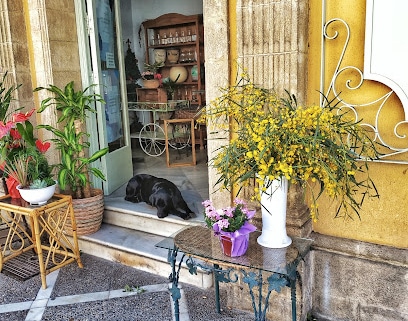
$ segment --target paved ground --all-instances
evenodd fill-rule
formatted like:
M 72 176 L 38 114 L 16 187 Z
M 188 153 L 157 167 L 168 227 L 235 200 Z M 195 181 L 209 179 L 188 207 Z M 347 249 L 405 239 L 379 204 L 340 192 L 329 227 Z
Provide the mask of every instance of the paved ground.
M 168 291 L 168 280 L 121 264 L 112 262 L 89 255 L 83 253 L 82 258 L 85 267 L 81 270 L 75 262 L 47 276 L 48 289 L 42 290 L 39 275 L 23 282 L 0 273 L 0 321 L 146 321 L 173 321 L 172 305 L 173 302 Z M 213 289 L 205 290 L 182 284 L 183 294 L 180 304 L 181 314 L 180 321 L 209 321 L 213 320 L 228 321 L 247 321 L 255 319 L 252 313 L 229 309 L 226 305 L 225 296 L 221 293 L 221 300 L 222 313 L 218 314 L 215 310 L 215 299 Z M 130 288 L 134 291 L 125 291 Z

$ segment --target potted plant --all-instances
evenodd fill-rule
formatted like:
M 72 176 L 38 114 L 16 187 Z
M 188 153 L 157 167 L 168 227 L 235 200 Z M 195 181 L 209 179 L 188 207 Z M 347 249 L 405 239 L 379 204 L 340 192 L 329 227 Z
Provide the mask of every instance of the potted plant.
M 148 88 L 158 88 L 160 85 L 161 80 L 162 76 L 159 72 L 158 74 L 158 69 L 164 66 L 164 62 L 156 62 L 152 64 L 145 63 L 144 65 L 145 71 L 143 71 L 141 75 L 143 82 L 143 87 Z
M 262 202 L 275 198 L 276 190 L 287 186 L 286 181 L 290 184 L 299 184 L 310 192 L 310 213 L 313 220 L 318 218 L 318 199 L 324 192 L 329 197 L 338 200 L 337 217 L 348 217 L 359 216 L 359 209 L 367 197 L 379 197 L 368 170 L 368 160 L 378 158 L 378 152 L 369 130 L 361 126 L 352 113 L 326 100 L 324 106 L 299 106 L 294 95 L 281 98 L 274 91 L 257 86 L 244 74 L 237 84 L 223 89 L 222 95 L 207 106 L 205 116 L 213 121 L 234 122 L 226 128 L 232 138 L 228 145 L 222 146 L 210 162 L 219 174 L 217 184 L 232 191 L 233 186 L 247 186 L 252 184 L 255 197 L 261 201 L 261 210 L 271 208 L 262 214 L 263 223 L 270 217 L 277 217 L 277 205 L 269 207 Z M 274 224 L 286 228 L 286 205 L 283 208 L 285 221 Z M 272 183 L 277 181 L 277 186 L 271 191 Z M 267 233 L 274 233 L 263 228 L 262 234 Z M 282 238 L 287 237 L 285 228 Z M 283 198 L 286 203 L 286 195 Z
M 3 76 L 2 80 L 0 82 L 0 120 L 3 124 L 7 122 L 8 112 L 11 103 L 14 99 L 14 94 L 18 89 L 21 85 L 21 84 L 14 86 L 8 87 L 6 84 L 6 79 L 8 75 L 8 72 L 6 71 Z M 2 171 L 0 171 L 0 175 L 2 178 L 3 186 L 3 190 L 7 192 L 7 189 L 5 177 Z
M 171 80 L 170 77 L 165 78 L 163 79 L 162 84 L 163 87 L 166 91 L 168 100 L 175 100 L 174 98 L 176 89 L 180 85 L 176 82 L 179 78 L 180 74 L 179 74 L 175 81 Z
M 249 210 L 245 201 L 235 198 L 233 207 L 228 207 L 221 209 L 216 209 L 210 200 L 206 200 L 202 204 L 204 207 L 204 218 L 206 225 L 214 231 L 214 235 L 218 236 L 220 239 L 221 246 L 225 255 L 233 257 L 244 255 L 249 245 L 249 234 L 257 229 L 256 227 L 249 222 L 255 214 L 256 210 Z
M 38 87 L 33 91 L 45 90 L 53 94 L 53 97 L 46 98 L 42 101 L 38 112 L 43 112 L 46 108 L 54 107 L 59 113 L 59 117 L 56 123 L 61 127 L 54 127 L 50 125 L 39 125 L 38 128 L 43 128 L 53 133 L 56 137 L 50 140 L 56 144 L 57 149 L 60 151 L 61 163 L 56 165 L 58 176 L 58 183 L 62 192 L 66 194 L 70 194 L 73 198 L 74 211 L 77 222 L 77 230 L 78 234 L 88 234 L 94 232 L 99 229 L 102 221 L 104 207 L 103 202 L 103 190 L 91 188 L 89 173 L 105 181 L 103 173 L 97 167 L 91 167 L 92 163 L 108 153 L 108 147 L 95 152 L 91 155 L 86 155 L 90 145 L 87 139 L 90 135 L 82 129 L 87 117 L 87 113 L 96 111 L 92 106 L 96 102 L 105 103 L 100 95 L 93 93 L 88 93 L 94 85 L 89 86 L 83 91 L 74 89 L 74 82 L 70 81 L 63 89 L 53 85 L 46 87 Z
M 25 113 L 16 113 L 10 116 L 10 120 L 5 123 L 0 120 L 1 166 L 7 178 L 7 186 L 9 194 L 14 198 L 20 197 L 34 205 L 44 204 L 51 198 L 55 191 L 56 183 L 52 174 L 52 167 L 45 156 L 45 152 L 50 148 L 50 142 L 44 143 L 34 137 L 34 130 L 32 125 L 28 119 L 34 113 L 35 109 Z

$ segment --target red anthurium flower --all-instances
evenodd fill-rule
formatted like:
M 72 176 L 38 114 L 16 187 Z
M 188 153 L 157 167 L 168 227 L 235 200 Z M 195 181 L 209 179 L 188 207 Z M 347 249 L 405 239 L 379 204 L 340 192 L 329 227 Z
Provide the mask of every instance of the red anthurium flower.
M 0 122 L 0 139 L 4 137 L 4 136 L 8 134 L 13 125 L 14 124 L 10 121 L 5 124 L 1 121 Z
M 19 133 L 17 129 L 13 128 L 10 130 L 10 134 L 14 140 L 17 140 L 22 138 L 21 134 Z
M 38 150 L 42 153 L 44 153 L 50 148 L 50 144 L 51 143 L 47 142 L 44 143 L 39 140 L 36 141 L 36 146 Z
M 32 114 L 34 113 L 35 109 L 34 107 L 33 109 L 26 113 L 17 113 L 12 116 L 12 121 L 15 123 L 23 122 L 29 119 Z

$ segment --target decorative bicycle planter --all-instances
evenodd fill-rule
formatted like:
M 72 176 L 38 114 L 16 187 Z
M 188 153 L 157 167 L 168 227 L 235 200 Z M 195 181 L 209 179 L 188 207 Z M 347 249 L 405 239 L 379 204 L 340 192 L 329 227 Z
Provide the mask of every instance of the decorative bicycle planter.
M 171 118 L 177 107 L 175 103 L 139 102 L 130 103 L 129 111 L 142 112 L 148 112 L 150 120 L 141 129 L 136 137 L 138 138 L 141 148 L 147 155 L 156 157 L 161 155 L 165 152 L 166 148 L 165 142 L 166 138 L 163 125 L 165 120 Z M 167 130 L 168 145 L 174 149 L 182 149 L 190 145 L 191 135 L 191 128 L 182 123 L 173 123 Z M 178 101 L 178 103 L 188 103 L 188 101 Z

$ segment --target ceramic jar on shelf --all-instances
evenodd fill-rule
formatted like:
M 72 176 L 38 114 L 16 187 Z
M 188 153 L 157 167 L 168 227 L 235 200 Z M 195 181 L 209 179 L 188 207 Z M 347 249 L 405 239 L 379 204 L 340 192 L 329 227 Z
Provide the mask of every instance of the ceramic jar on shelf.
M 175 48 L 169 48 L 171 49 L 167 49 L 167 61 L 172 64 L 174 64 L 178 62 L 179 60 L 179 56 L 180 52 L 179 49 Z

